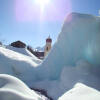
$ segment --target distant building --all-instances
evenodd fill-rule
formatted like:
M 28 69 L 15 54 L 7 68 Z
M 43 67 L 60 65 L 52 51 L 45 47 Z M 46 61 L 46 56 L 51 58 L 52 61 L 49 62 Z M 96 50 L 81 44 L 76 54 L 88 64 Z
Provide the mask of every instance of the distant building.
M 43 51 L 36 51 L 38 50 L 35 51 L 31 48 L 33 47 L 28 46 L 27 49 L 38 58 L 40 59 L 44 59 L 48 54 L 51 48 L 52 40 L 50 37 L 50 35 L 46 40 L 45 50 Z
M 46 39 L 46 43 L 44 51 L 39 51 L 32 49 L 32 47 L 31 46 L 27 46 L 27 49 L 34 55 L 38 58 L 40 59 L 44 59 L 48 54 L 51 48 L 52 40 L 50 37 L 50 36 Z M 10 44 L 10 45 L 17 48 L 25 48 L 26 46 L 26 44 L 21 41 L 17 41 Z
M 27 49 L 34 55 L 38 58 L 40 59 L 44 59 L 44 52 L 38 51 L 34 51 L 31 46 L 27 46 Z
M 44 52 L 44 56 L 47 56 L 51 48 L 52 40 L 50 37 L 50 36 L 46 39 L 46 43 Z
M 26 46 L 26 44 L 21 41 L 18 41 L 11 43 L 11 46 L 19 48 L 25 48 Z
M 33 54 L 40 59 L 44 59 L 44 52 L 39 51 L 35 51 Z

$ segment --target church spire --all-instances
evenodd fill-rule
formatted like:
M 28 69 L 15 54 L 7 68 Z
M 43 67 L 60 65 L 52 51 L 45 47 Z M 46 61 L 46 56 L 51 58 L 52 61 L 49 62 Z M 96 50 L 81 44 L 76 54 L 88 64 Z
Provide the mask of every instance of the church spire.
M 45 51 L 44 52 L 44 56 L 46 56 L 49 52 L 51 48 L 52 40 L 50 37 L 50 34 L 49 36 L 46 40 Z

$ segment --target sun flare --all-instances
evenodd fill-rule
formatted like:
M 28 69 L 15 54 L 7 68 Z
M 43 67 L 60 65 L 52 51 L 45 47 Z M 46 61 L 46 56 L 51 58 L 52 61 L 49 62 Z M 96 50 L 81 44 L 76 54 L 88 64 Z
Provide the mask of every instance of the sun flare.
M 45 5 L 49 4 L 50 0 L 36 0 L 37 5 L 38 4 L 42 7 L 47 6 Z

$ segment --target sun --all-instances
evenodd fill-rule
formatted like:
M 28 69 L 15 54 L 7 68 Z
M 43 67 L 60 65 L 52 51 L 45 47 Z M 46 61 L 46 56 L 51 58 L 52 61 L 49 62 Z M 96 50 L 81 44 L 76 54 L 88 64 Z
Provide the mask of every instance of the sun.
M 38 4 L 42 7 L 45 7 L 48 3 L 49 5 L 50 0 L 35 0 L 37 4 Z

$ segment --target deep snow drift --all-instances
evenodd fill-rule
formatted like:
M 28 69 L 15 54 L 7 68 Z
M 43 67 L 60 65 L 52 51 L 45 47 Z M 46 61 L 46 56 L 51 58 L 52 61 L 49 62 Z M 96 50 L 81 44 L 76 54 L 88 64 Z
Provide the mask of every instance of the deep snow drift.
M 25 55 L 27 56 L 34 57 L 36 59 L 38 58 L 36 57 L 28 50 L 26 49 L 28 48 L 18 48 L 11 46 L 7 45 L 9 46 L 6 46 L 6 48 L 14 51 Z
M 28 82 L 32 81 L 33 78 L 34 80 L 33 72 L 34 74 L 34 68 L 36 68 L 39 63 L 40 65 L 41 61 L 34 56 L 30 57 L 31 56 L 27 56 L 21 53 L 16 52 L 12 50 L 10 50 L 4 47 L 0 47 L 0 74 L 9 74 L 17 77 L 21 79 L 26 82 L 28 81 Z M 20 51 L 22 50 L 23 53 L 23 50 L 24 49 L 20 49 Z M 13 48 L 16 49 L 17 51 L 17 48 Z M 31 76 L 33 77 L 30 77 Z
M 16 78 L 15 77 L 3 74 L 1 74 L 0 77 L 0 100 L 46 100 L 46 98 L 44 98 L 40 97 L 37 93 L 29 89 L 23 82 Z
M 0 100 L 48 100 L 48 99 L 40 94 L 38 94 L 34 91 L 29 89 L 23 82 L 16 78 L 15 77 L 4 74 L 0 74 Z M 74 88 L 70 90 L 61 97 L 60 96 L 59 100 L 80 100 L 81 97 L 81 100 L 100 100 L 100 92 L 94 89 L 84 85 L 80 83 L 79 83 L 77 84 L 76 84 Z
M 42 71 L 44 73 L 48 73 L 47 75 L 41 76 L 43 77 L 52 78 L 50 79 L 55 79 L 59 78 L 60 75 L 63 68 L 64 67 L 71 66 L 75 66 L 78 61 L 81 60 L 85 60 L 94 65 L 95 66 L 99 66 L 100 64 L 100 17 L 96 17 L 91 15 L 75 13 L 72 13 L 68 15 L 64 22 L 62 29 L 60 33 L 57 41 L 51 51 L 47 58 L 42 64 L 41 66 L 40 65 L 41 70 L 43 69 L 45 72 Z M 44 67 L 42 68 L 41 68 L 42 65 Z
M 65 93 L 62 97 L 59 98 L 59 100 L 100 100 L 100 92 L 94 89 L 84 85 L 80 83 L 76 84 L 74 88 Z
M 43 62 L 37 69 L 37 76 L 36 74 L 38 80 L 41 80 L 41 82 L 33 86 L 46 89 L 47 90 L 49 95 L 56 99 L 68 90 L 72 88 L 77 82 L 80 82 L 85 84 L 96 89 L 100 90 L 100 17 L 93 16 L 91 15 L 75 13 L 70 13 L 72 14 L 68 15 L 64 22 L 62 29 L 60 33 L 57 41 L 53 47 L 51 51 L 47 57 Z
M 32 84 L 30 85 L 32 86 L 39 89 L 43 89 L 47 90 L 48 95 L 54 99 L 55 100 L 59 99 L 57 98 L 59 97 L 74 86 L 75 84 L 79 82 L 89 86 L 98 90 L 100 90 L 100 68 L 98 67 L 94 67 L 89 63 L 85 61 L 80 61 L 74 66 L 65 66 L 62 71 L 60 76 L 57 80 L 53 80 L 49 79 L 38 81 L 40 82 L 35 82 Z

